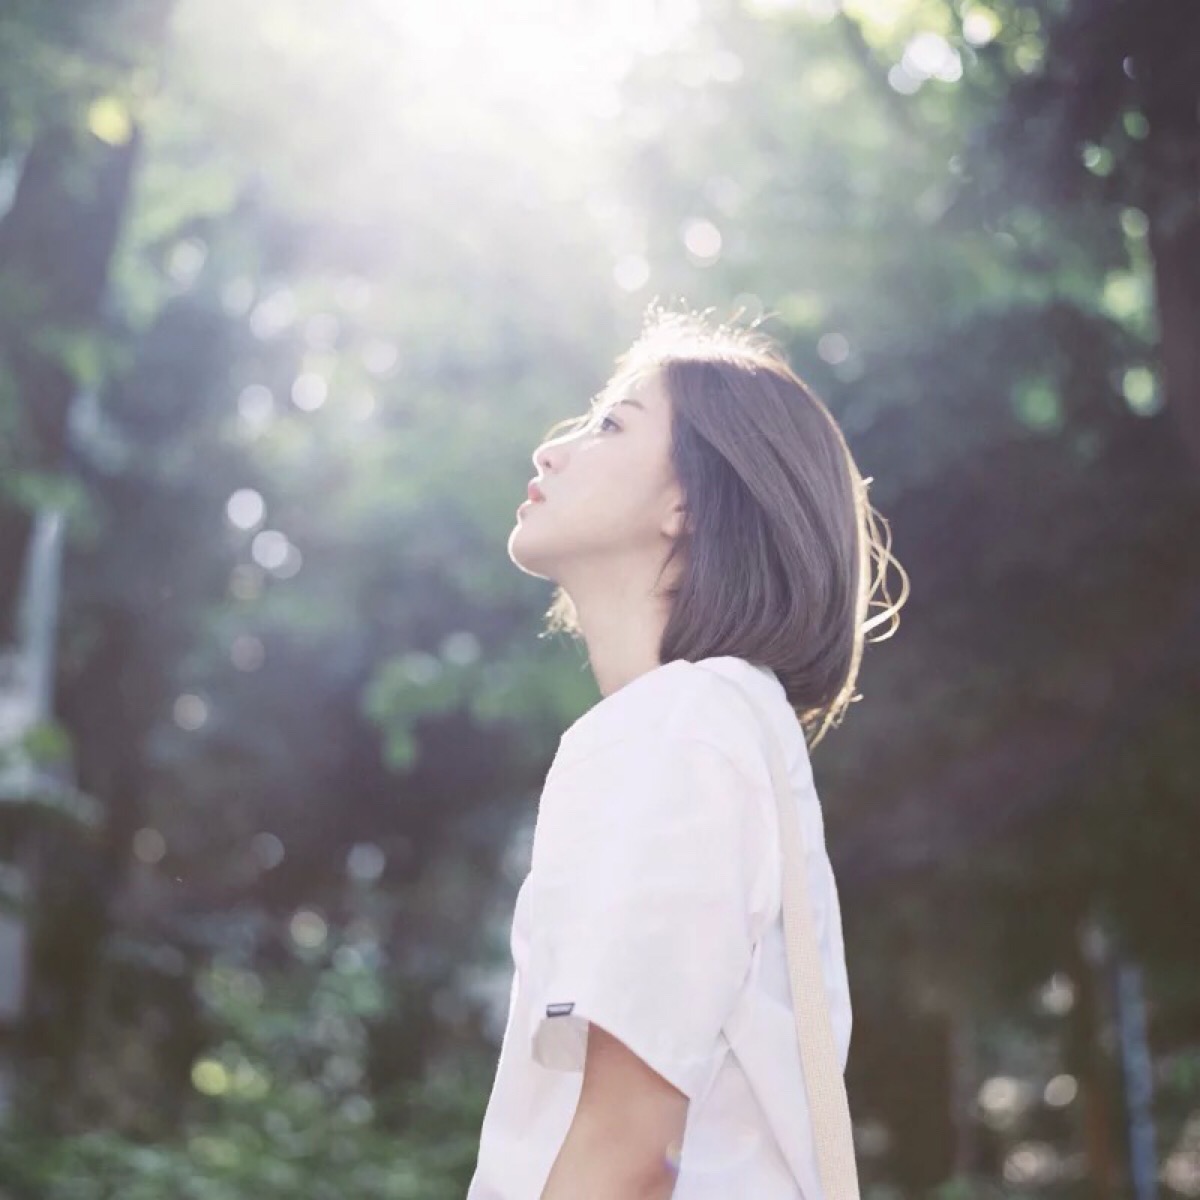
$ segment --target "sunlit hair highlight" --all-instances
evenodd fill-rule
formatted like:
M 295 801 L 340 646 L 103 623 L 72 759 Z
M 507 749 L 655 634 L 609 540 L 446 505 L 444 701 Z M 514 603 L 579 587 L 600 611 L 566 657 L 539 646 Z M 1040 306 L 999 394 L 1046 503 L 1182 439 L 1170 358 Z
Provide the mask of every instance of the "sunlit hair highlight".
M 869 478 L 862 477 L 834 416 L 790 367 L 776 341 L 759 328 L 709 320 L 710 311 L 670 310 L 652 301 L 644 314 L 642 330 L 584 416 L 559 423 L 548 436 L 587 424 L 633 381 L 652 371 L 663 381 L 672 409 L 672 463 L 685 497 L 687 525 L 663 564 L 682 558 L 678 584 L 661 592 L 671 603 L 660 647 L 660 662 L 732 655 L 772 668 L 780 680 L 812 749 L 842 720 L 850 704 L 862 698 L 855 688 L 867 632 L 888 619 L 891 627 L 872 642 L 893 636 L 909 590 L 908 575 L 891 552 L 890 526 L 868 501 Z M 556 587 L 541 636 L 558 633 L 581 639 L 575 607 L 565 589 Z M 889 562 L 899 571 L 903 592 L 889 603 L 884 583 Z M 869 617 L 873 605 L 884 610 Z

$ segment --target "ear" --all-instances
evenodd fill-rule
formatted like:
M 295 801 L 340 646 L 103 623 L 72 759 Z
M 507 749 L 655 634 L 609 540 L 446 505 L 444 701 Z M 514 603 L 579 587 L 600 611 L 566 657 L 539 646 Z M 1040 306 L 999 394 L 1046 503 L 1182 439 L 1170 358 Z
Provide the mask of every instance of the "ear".
M 688 531 L 688 513 L 685 503 L 680 499 L 672 503 L 662 524 L 662 530 L 665 536 L 674 542 Z

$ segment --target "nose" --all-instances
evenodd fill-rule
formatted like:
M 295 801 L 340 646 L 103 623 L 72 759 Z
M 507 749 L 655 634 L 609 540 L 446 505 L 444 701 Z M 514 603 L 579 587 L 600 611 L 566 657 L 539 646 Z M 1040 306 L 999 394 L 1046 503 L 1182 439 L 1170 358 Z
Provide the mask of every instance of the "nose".
M 532 454 L 532 460 L 539 473 L 554 472 L 562 469 L 575 443 L 588 426 L 587 416 L 564 420 L 558 423 L 552 428 Z
M 558 445 L 552 441 L 547 441 L 537 447 L 532 456 L 532 460 L 539 473 L 543 474 L 557 469 L 558 457 Z

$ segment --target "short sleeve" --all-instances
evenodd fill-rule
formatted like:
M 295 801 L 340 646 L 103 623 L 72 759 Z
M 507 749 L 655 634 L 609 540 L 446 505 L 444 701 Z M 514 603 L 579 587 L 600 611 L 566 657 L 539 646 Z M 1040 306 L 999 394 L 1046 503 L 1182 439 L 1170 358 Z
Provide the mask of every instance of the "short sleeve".
M 539 809 L 530 875 L 531 892 L 529 974 L 532 1058 L 545 1068 L 582 1071 L 589 1021 L 605 1028 L 690 1099 L 704 1087 L 722 1026 L 733 1009 L 752 961 L 756 897 L 761 897 L 769 850 L 761 798 L 729 752 L 695 737 L 648 735 L 623 738 L 550 774 Z

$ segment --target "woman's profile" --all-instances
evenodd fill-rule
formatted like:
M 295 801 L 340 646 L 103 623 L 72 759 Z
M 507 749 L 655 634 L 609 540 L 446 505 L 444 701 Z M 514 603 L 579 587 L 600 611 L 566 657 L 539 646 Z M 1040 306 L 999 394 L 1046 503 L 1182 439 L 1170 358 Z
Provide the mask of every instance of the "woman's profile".
M 852 1024 L 839 903 L 808 753 L 851 704 L 867 632 L 886 618 L 896 623 L 904 594 L 871 619 L 868 615 L 891 555 L 842 431 L 767 334 L 651 305 L 639 336 L 584 414 L 553 427 L 532 456 L 537 472 L 508 541 L 509 556 L 521 570 L 556 584 L 546 632 L 565 632 L 583 643 L 602 698 L 563 733 L 540 795 L 529 871 L 517 895 L 510 937 L 514 968 L 508 1015 L 467 1200 L 729 1200 L 813 1200 L 820 1197 L 782 933 L 780 838 L 776 800 L 754 715 L 730 695 L 729 680 L 752 693 L 784 752 L 788 783 L 802 827 L 808 888 L 837 1053 L 844 1071 Z

